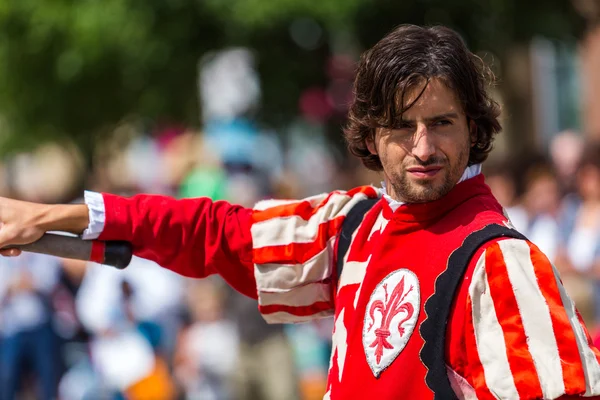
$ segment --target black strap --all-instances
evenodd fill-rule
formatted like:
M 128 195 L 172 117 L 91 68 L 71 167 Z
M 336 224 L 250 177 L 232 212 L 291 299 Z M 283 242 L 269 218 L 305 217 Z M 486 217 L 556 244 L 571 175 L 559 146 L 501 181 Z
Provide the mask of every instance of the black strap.
M 338 240 L 337 255 L 337 279 L 340 279 L 344 264 L 344 258 L 350 246 L 353 233 L 361 223 L 365 214 L 380 200 L 376 198 L 368 198 L 357 203 L 348 213 L 342 224 L 340 236 Z
M 420 353 L 421 359 L 427 368 L 426 381 L 429 388 L 434 392 L 435 400 L 457 399 L 448 379 L 445 358 L 445 350 L 446 328 L 454 298 L 458 287 L 462 281 L 466 270 L 472 257 L 482 245 L 496 238 L 505 237 L 521 239 L 526 239 L 525 236 L 514 230 L 498 224 L 491 224 L 480 230 L 472 233 L 464 240 L 463 244 L 450 255 L 447 268 L 436 280 L 434 294 L 427 301 L 424 307 L 427 317 L 420 327 L 420 333 L 425 342 Z

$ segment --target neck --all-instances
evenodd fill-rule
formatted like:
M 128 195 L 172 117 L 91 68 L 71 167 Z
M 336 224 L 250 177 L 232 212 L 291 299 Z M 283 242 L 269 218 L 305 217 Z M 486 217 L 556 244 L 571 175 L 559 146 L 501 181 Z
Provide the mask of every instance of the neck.
M 384 173 L 384 179 L 381 183 L 385 191 L 385 195 L 390 199 L 387 200 L 391 200 L 402 203 L 406 203 L 406 201 L 401 197 L 400 193 L 397 193 L 395 189 L 394 185 L 391 184 L 387 174 Z

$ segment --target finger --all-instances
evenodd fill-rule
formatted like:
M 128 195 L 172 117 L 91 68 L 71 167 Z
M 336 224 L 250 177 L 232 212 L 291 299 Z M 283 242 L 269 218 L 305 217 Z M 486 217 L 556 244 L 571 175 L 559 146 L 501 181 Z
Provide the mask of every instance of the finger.
M 9 227 L 5 226 L 5 224 L 1 222 L 0 223 L 0 249 L 0 254 L 2 254 L 1 251 L 3 251 L 10 248 L 10 245 L 13 240 L 14 239 Z
M 6 249 L 0 250 L 0 255 L 7 257 L 14 257 L 18 256 L 23 252 L 19 249 L 13 248 L 11 249 Z

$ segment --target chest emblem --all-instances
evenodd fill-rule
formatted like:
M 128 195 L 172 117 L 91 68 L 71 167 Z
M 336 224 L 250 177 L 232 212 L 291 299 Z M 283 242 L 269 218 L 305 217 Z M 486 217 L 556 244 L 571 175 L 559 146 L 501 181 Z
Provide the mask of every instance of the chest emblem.
M 420 307 L 420 294 L 418 277 L 411 271 L 404 268 L 391 273 L 379 283 L 371 295 L 366 309 L 363 327 L 363 346 L 368 363 L 373 373 L 377 378 L 397 357 L 404 348 L 413 332 L 418 319 Z

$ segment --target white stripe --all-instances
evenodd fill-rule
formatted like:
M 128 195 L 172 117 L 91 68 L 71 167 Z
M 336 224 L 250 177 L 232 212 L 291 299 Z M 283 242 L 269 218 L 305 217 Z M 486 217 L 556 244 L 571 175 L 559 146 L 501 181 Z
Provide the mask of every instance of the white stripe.
M 303 306 L 310 306 L 317 302 L 331 302 L 331 285 L 328 283 L 312 283 L 284 292 L 271 292 L 260 290 L 258 292 L 258 300 L 260 305 L 265 306 L 270 305 Z
M 370 240 L 374 233 L 379 232 L 380 234 L 383 233 L 389 222 L 389 220 L 384 217 L 384 215 L 383 210 L 381 210 L 372 228 L 367 240 Z
M 283 311 L 267 314 L 262 315 L 266 322 L 270 324 L 293 323 L 298 323 L 312 321 L 319 319 L 333 316 L 335 310 L 331 310 L 321 311 L 317 313 L 306 316 L 297 316 Z
M 262 200 L 256 203 L 253 209 L 256 211 L 263 211 L 269 208 L 278 206 L 294 204 L 298 204 L 306 202 L 310 203 L 311 207 L 316 207 L 325 199 L 331 194 L 329 193 L 323 193 L 315 195 L 301 199 L 272 199 Z M 346 191 L 339 190 L 331 193 L 342 194 L 346 194 Z M 376 188 L 373 189 L 377 190 Z
M 370 260 L 371 256 L 370 254 L 369 257 L 366 261 L 362 262 L 353 261 L 345 263 L 343 268 L 342 273 L 339 284 L 338 291 L 343 287 L 349 285 L 356 284 L 360 284 L 363 282 L 366 272 L 366 268 Z
M 348 261 L 349 255 L 351 253 L 351 249 L 355 246 L 364 246 L 364 243 L 356 244 L 355 241 L 357 234 L 361 227 L 360 225 L 353 233 L 348 251 L 344 254 L 344 267 L 342 271 L 341 277 L 339 277 L 339 285 L 338 290 L 347 285 L 360 284 L 364 281 L 366 271 L 366 267 L 370 260 L 371 254 L 366 261 L 358 262 L 360 261 Z M 376 229 L 379 219 L 383 215 L 382 211 L 371 230 L 370 237 Z
M 446 365 L 447 375 L 454 393 L 456 394 L 459 400 L 477 400 L 475 389 L 469 384 L 467 380 L 450 367 L 451 366 Z
M 344 322 L 344 318 L 345 308 L 342 309 L 336 318 L 334 326 L 334 332 L 332 336 L 332 347 L 331 358 L 337 349 L 338 382 L 341 382 L 345 364 L 345 360 L 347 352 L 348 346 L 348 335 L 346 327 Z
M 572 328 L 575 334 L 579 353 L 582 358 L 583 369 L 586 381 L 586 390 L 585 397 L 595 396 L 600 394 L 600 366 L 593 350 L 589 347 L 585 333 L 577 317 L 574 304 L 567 293 L 559 278 L 559 274 L 554 265 L 552 267 L 563 305 L 565 309 Z
M 518 399 L 519 397 L 510 368 L 507 355 L 503 332 L 496 315 L 493 300 L 490 294 L 490 290 L 485 269 L 485 251 L 477 263 L 468 292 L 472 302 L 472 314 L 476 344 L 480 360 L 483 367 L 486 382 L 490 391 L 501 399 Z
M 274 199 L 260 200 L 262 201 L 257 202 L 253 208 L 256 211 L 263 211 L 269 208 L 285 205 L 295 204 L 299 204 L 305 201 L 311 202 L 311 199 L 316 198 L 324 199 L 328 195 L 326 193 L 320 194 L 306 199 L 300 200 L 296 199 L 292 200 Z
M 512 239 L 508 239 L 498 242 L 506 265 L 508 275 L 521 317 L 529 351 L 535 366 L 544 398 L 557 398 L 565 393 L 564 381 L 558 348 L 548 305 L 539 287 L 533 264 L 530 255 L 530 248 L 526 240 Z
M 265 264 L 255 264 L 255 276 L 257 287 L 260 290 L 285 292 L 296 287 L 310 283 L 322 281 L 327 278 L 331 277 L 332 271 L 332 248 L 335 238 L 332 238 L 324 249 L 305 263 L 301 264 L 277 264 L 273 263 Z
M 286 245 L 292 243 L 310 243 L 315 241 L 318 235 L 320 225 L 333 219 L 340 216 L 345 216 L 356 203 L 366 198 L 366 194 L 360 193 L 352 197 L 344 194 L 334 194 L 328 199 L 327 203 L 322 206 L 307 220 L 299 216 L 287 216 L 278 218 L 274 218 L 252 224 L 251 231 L 254 249 L 269 246 Z

